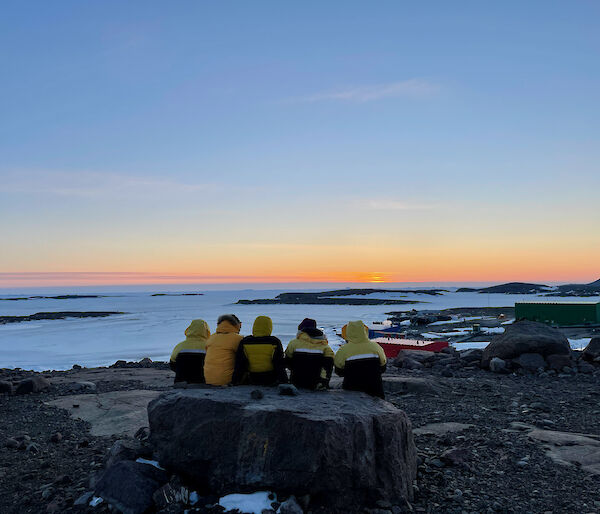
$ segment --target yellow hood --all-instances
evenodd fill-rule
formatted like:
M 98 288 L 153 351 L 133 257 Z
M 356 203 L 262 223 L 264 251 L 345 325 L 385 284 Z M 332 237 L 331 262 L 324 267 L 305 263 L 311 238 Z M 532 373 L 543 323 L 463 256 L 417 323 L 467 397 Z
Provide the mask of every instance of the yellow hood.
M 346 329 L 345 333 L 346 335 L 345 339 L 350 343 L 369 343 L 368 334 L 368 329 L 362 321 L 351 321 L 346 325 Z
M 185 331 L 186 338 L 207 339 L 211 335 L 207 322 L 201 319 L 197 319 L 192 321 L 188 328 Z
M 254 320 L 252 335 L 255 337 L 261 337 L 270 336 L 272 332 L 273 324 L 271 319 L 267 316 L 259 316 Z

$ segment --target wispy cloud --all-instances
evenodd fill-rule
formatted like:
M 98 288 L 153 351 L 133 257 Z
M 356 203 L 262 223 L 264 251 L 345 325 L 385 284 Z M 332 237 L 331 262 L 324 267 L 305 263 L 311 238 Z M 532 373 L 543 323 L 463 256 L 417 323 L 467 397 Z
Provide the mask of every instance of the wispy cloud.
M 291 100 L 292 102 L 309 103 L 328 101 L 336 101 L 362 103 L 390 98 L 409 97 L 425 97 L 436 93 L 440 90 L 438 85 L 422 79 L 409 79 L 409 80 L 380 84 L 349 87 L 336 90 L 324 91 L 303 97 L 299 97 Z
M 195 193 L 213 188 L 210 184 L 185 183 L 169 179 L 101 172 L 21 171 L 12 171 L 1 173 L 0 192 L 92 197 L 99 196 L 129 195 L 144 196 Z

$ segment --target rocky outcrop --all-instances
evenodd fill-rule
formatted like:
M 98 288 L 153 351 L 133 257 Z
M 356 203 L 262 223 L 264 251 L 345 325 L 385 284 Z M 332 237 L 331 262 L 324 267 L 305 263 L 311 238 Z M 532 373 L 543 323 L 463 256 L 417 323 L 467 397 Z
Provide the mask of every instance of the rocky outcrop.
M 277 395 L 277 389 L 263 388 L 263 399 L 253 400 L 250 393 L 257 387 L 238 387 L 173 391 L 166 393 L 150 403 L 148 410 L 151 433 L 150 440 L 162 466 L 199 485 L 207 486 L 217 494 L 262 488 L 285 494 L 310 495 L 313 503 L 348 512 L 383 501 L 396 503 L 413 498 L 412 482 L 416 475 L 416 454 L 410 422 L 404 413 L 389 403 L 363 394 L 338 391 L 325 393 L 303 391 L 295 397 Z
M 16 394 L 21 395 L 23 394 L 36 393 L 46 390 L 50 387 L 50 382 L 42 376 L 36 375 L 32 377 L 24 380 L 19 383 L 16 388 Z
M 582 358 L 588 361 L 593 362 L 600 364 L 600 337 L 593 337 L 590 341 L 584 350 L 583 349 Z
M 524 354 L 539 354 L 542 358 L 551 355 L 570 355 L 571 351 L 567 338 L 558 330 L 537 322 L 525 320 L 506 326 L 505 332 L 495 337 L 484 350 L 482 358 L 482 366 L 488 367 L 492 359 L 496 357 L 505 361 L 517 359 Z

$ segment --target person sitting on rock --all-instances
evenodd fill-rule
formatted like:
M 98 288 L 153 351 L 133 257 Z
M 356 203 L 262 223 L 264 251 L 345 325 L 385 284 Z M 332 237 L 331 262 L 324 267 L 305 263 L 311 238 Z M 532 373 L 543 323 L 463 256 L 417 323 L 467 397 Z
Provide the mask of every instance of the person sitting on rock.
M 231 384 L 234 369 L 236 353 L 240 342 L 243 338 L 239 333 L 241 329 L 241 321 L 233 314 L 225 314 L 218 317 L 216 333 L 210 336 L 206 344 L 206 354 L 204 366 L 205 379 L 207 384 L 220 386 Z
M 285 368 L 283 349 L 281 341 L 277 338 L 271 335 L 273 326 L 271 318 L 264 316 L 259 316 L 254 320 L 252 335 L 244 337 L 237 348 L 235 366 L 232 381 L 234 385 L 246 384 L 270 386 L 288 382 L 287 374 Z
M 204 366 L 206 351 L 206 342 L 210 335 L 210 330 L 207 323 L 201 319 L 197 319 L 192 321 L 188 328 L 185 331 L 186 339 L 175 346 L 170 359 L 170 368 L 176 373 L 174 382 L 205 383 L 204 370 Z
M 344 378 L 343 388 L 347 390 L 361 391 L 373 396 L 384 398 L 383 384 L 381 375 L 385 372 L 387 359 L 381 346 L 368 338 L 368 332 L 362 321 L 351 321 L 346 325 L 345 337 L 347 344 L 343 345 L 337 352 L 334 360 L 336 373 Z
M 300 388 L 324 390 L 328 388 L 333 368 L 333 360 L 334 354 L 323 332 L 317 328 L 316 320 L 306 318 L 299 324 L 296 338 L 289 343 L 285 352 L 286 365 L 291 371 L 290 379 L 291 383 Z

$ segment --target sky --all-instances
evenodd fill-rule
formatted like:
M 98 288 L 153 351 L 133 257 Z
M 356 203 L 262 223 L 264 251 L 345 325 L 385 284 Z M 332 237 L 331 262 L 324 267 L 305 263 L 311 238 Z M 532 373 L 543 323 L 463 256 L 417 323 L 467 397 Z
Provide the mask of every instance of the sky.
M 593 1 L 414 2 L 278 1 L 23 1 L 5 0 L 0 15 L 0 287 L 129 283 L 311 282 L 590 281 L 600 278 L 600 30 L 600 4 Z

